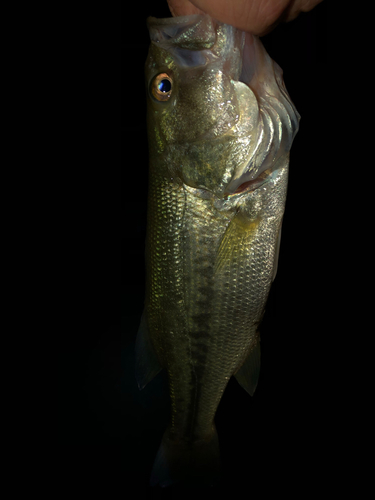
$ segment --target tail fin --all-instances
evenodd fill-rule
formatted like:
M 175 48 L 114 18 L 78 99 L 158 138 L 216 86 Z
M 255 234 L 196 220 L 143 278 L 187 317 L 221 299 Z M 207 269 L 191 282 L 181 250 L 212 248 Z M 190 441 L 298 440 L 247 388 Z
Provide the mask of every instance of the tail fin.
M 213 427 L 213 434 L 207 439 L 202 439 L 198 441 L 190 442 L 172 440 L 169 436 L 169 429 L 165 432 L 152 469 L 150 484 L 155 487 L 158 483 L 161 487 L 166 487 L 176 483 L 180 486 L 195 487 L 209 487 L 218 485 L 220 467 L 219 446 L 217 433 L 215 427 Z

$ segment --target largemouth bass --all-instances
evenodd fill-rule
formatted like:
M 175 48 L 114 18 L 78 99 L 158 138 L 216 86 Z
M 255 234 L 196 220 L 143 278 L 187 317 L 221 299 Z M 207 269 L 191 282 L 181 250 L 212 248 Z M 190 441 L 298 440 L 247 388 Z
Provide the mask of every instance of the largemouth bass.
M 145 306 L 136 343 L 136 376 L 141 390 L 161 369 L 167 370 L 171 403 L 171 418 L 155 460 L 151 483 L 165 486 L 177 482 L 190 482 L 194 484 L 210 484 L 216 479 L 219 463 L 218 441 L 214 420 L 216 410 L 230 377 L 234 376 L 251 396 L 256 388 L 260 366 L 259 328 L 272 282 L 276 274 L 283 216 L 286 197 L 290 148 L 298 128 L 299 116 L 284 86 L 281 69 L 269 56 L 258 38 L 216 21 L 205 14 L 163 19 L 147 18 L 151 42 L 145 67 L 148 107 L 149 173 L 148 223 L 146 245 L 146 291 Z

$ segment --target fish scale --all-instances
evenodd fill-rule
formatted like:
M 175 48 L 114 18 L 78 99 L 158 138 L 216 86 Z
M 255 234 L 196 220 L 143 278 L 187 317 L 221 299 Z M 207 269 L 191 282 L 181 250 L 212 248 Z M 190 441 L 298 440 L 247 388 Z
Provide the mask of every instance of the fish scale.
M 168 355 L 164 362 L 174 389 L 172 396 L 173 422 L 171 432 L 177 437 L 191 440 L 193 427 L 195 439 L 212 432 L 213 419 L 222 394 L 230 377 L 236 370 L 257 337 L 257 328 L 270 284 L 269 276 L 272 272 L 273 258 L 266 260 L 271 263 L 261 275 L 257 270 L 259 257 L 269 248 L 268 241 L 272 239 L 272 234 L 264 238 L 271 226 L 265 223 L 247 228 L 214 210 L 211 199 L 203 200 L 177 184 L 164 180 L 159 189 L 150 190 L 150 232 L 148 246 L 150 267 L 149 272 L 154 282 L 162 285 L 152 287 L 149 293 L 150 311 L 149 329 L 158 332 L 154 337 L 154 343 L 161 359 L 167 351 Z M 232 228 L 230 240 L 232 251 L 218 274 L 213 272 L 221 243 L 228 228 Z M 253 235 L 255 230 L 261 233 L 263 237 Z

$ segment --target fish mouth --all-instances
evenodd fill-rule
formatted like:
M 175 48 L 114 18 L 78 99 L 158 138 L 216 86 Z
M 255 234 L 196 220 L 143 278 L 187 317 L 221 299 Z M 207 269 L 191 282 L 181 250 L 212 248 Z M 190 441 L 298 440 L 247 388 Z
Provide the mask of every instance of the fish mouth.
M 243 33 L 243 37 L 242 56 L 241 61 L 242 63 L 241 72 L 238 80 L 243 83 L 250 87 L 250 83 L 253 79 L 256 74 L 258 63 L 256 50 L 256 38 L 252 34 L 245 32 L 247 33 Z
M 222 201 L 254 191 L 266 183 L 273 170 L 272 167 L 273 163 L 270 157 L 266 158 L 270 148 L 270 144 L 274 138 L 273 126 L 264 123 L 261 109 L 260 94 L 255 90 L 259 73 L 258 64 L 263 62 L 258 54 L 259 49 L 256 37 L 249 33 L 240 32 L 234 30 L 228 42 L 228 48 L 236 43 L 239 50 L 238 67 L 236 73 L 232 75 L 232 81 L 239 108 L 237 112 L 241 119 L 236 123 L 236 132 L 232 126 L 221 135 L 211 139 L 212 132 L 208 131 L 199 137 L 198 144 L 203 140 L 220 143 L 227 137 L 232 136 L 239 140 L 249 136 L 250 142 L 245 141 L 247 146 L 243 145 L 244 150 L 236 164 L 231 160 L 225 167 L 225 171 L 230 174 L 225 181 L 214 187 L 199 183 L 195 183 L 189 178 L 183 178 L 184 184 L 189 186 L 196 195 L 204 199 L 211 198 Z M 231 70 L 227 69 L 229 75 Z
M 258 84 L 259 76 L 265 76 L 260 74 L 265 63 L 267 64 L 267 58 L 263 58 L 258 46 L 259 43 L 258 38 L 249 33 L 242 33 L 241 62 L 241 69 L 238 81 L 242 86 L 240 90 L 245 86 L 250 100 L 257 103 L 256 109 L 252 108 L 245 110 L 245 114 L 241 117 L 246 121 L 255 113 L 258 115 L 255 123 L 255 128 L 251 130 L 252 140 L 249 147 L 246 160 L 237 165 L 231 179 L 224 190 L 223 197 L 225 200 L 234 196 L 241 195 L 254 191 L 263 185 L 268 181 L 270 176 L 275 169 L 274 164 L 268 153 L 276 150 L 270 146 L 275 139 L 275 124 L 269 120 L 265 120 L 264 111 L 262 105 L 262 90 Z
M 258 37 L 248 33 L 243 33 L 244 40 L 242 47 L 242 67 L 238 81 L 246 86 L 256 100 L 258 107 L 258 121 L 253 131 L 254 139 L 249 148 L 246 160 L 236 167 L 235 171 L 225 190 L 223 195 L 226 199 L 236 195 L 240 195 L 257 189 L 276 176 L 275 172 L 280 168 L 279 159 L 289 152 L 294 138 L 298 130 L 300 117 L 291 100 L 284 84 L 281 68 L 275 63 L 264 49 Z

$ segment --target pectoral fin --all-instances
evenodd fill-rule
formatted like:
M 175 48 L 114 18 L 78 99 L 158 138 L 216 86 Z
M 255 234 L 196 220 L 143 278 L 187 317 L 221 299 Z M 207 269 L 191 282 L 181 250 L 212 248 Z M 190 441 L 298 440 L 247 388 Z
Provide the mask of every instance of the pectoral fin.
M 139 389 L 142 390 L 162 369 L 157 357 L 150 338 L 147 324 L 145 311 L 143 311 L 139 328 L 136 339 L 135 348 L 135 374 Z
M 250 352 L 245 361 L 241 367 L 234 376 L 242 387 L 243 387 L 252 397 L 254 393 L 257 386 L 259 376 L 260 368 L 260 340 L 258 336 L 256 343 Z
M 218 251 L 215 264 L 215 274 L 220 273 L 226 266 L 231 265 L 234 255 L 238 254 L 239 250 L 246 240 L 246 245 L 250 245 L 251 239 L 255 235 L 261 219 L 260 218 L 252 219 L 247 219 L 246 215 L 242 214 L 239 208 L 234 217 L 233 217 L 226 230 L 221 241 Z

